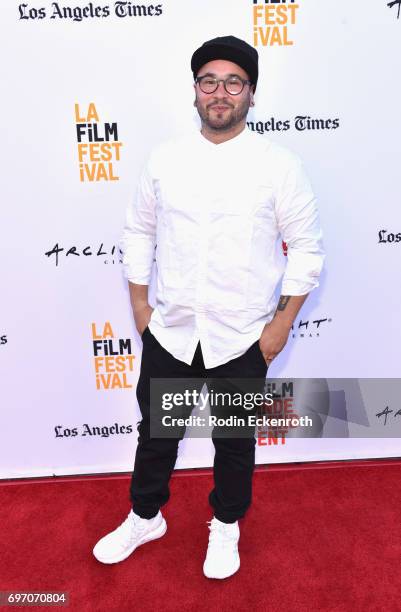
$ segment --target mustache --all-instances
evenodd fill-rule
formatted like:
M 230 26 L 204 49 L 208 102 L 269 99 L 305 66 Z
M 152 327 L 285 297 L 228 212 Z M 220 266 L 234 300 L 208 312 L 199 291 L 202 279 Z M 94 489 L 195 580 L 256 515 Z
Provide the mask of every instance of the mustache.
M 213 102 L 209 104 L 208 103 L 207 108 L 212 108 L 216 106 L 224 106 L 229 108 L 233 108 L 235 107 L 231 104 L 226 102 Z

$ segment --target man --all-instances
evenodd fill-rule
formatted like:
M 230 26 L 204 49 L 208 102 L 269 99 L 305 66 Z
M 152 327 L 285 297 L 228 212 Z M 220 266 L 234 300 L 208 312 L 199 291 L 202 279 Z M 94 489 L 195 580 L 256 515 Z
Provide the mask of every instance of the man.
M 317 286 L 323 260 L 320 229 L 314 195 L 298 158 L 286 149 L 250 132 L 246 126 L 246 117 L 254 98 L 258 77 L 258 55 L 256 50 L 238 38 L 226 36 L 207 41 L 193 54 L 191 65 L 194 77 L 195 104 L 201 120 L 201 131 L 166 143 L 154 150 L 141 177 L 136 201 L 129 209 L 122 242 L 125 272 L 128 279 L 135 322 L 143 341 L 143 353 L 137 395 L 142 417 L 131 487 L 132 510 L 122 525 L 99 541 L 93 550 L 97 560 L 106 563 L 115 563 L 128 557 L 139 545 L 164 535 L 167 525 L 159 509 L 169 498 L 168 483 L 177 458 L 178 438 L 151 438 L 150 378 L 198 378 L 206 376 L 215 378 L 266 377 L 268 366 L 285 345 L 293 322 L 308 293 Z M 238 550 L 239 529 L 238 522 L 250 505 L 256 438 L 248 437 L 215 438 L 214 487 L 208 498 L 215 512 L 210 525 L 209 544 L 203 570 L 208 578 L 225 578 L 235 573 L 240 565 Z M 157 266 L 156 306 L 153 310 L 148 301 L 148 288 L 154 254 Z M 288 245 L 286 267 L 279 251 L 280 236 Z M 273 293 L 284 271 L 279 304 Z

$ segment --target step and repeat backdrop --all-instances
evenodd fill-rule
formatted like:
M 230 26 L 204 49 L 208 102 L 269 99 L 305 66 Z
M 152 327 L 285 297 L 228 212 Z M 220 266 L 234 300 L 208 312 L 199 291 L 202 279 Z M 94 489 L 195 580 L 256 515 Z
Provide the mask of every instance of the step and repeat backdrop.
M 323 424 L 332 428 L 316 438 L 258 436 L 257 457 L 258 463 L 401 456 L 401 445 L 396 429 L 399 407 L 393 383 L 400 377 L 401 138 L 399 60 L 401 53 L 401 1 L 377 0 L 218 0 L 145 0 L 139 3 L 125 0 L 32 0 L 22 3 L 7 0 L 1 4 L 2 158 L 0 348 L 1 383 L 0 444 L 0 478 L 129 471 L 133 466 L 140 415 L 135 394 L 141 359 L 141 342 L 133 322 L 119 246 L 127 205 L 135 195 L 137 179 L 153 145 L 198 126 L 190 66 L 191 53 L 206 40 L 231 33 L 256 46 L 260 56 L 260 73 L 255 105 L 248 117 L 248 129 L 294 150 L 303 160 L 317 196 L 327 257 L 319 288 L 311 294 L 294 324 L 287 346 L 269 369 L 269 379 L 287 378 L 317 381 L 344 379 L 338 390 L 328 383 L 329 398 Z M 209 439 L 187 438 L 180 445 L 177 468 L 212 466 L 214 450 Z

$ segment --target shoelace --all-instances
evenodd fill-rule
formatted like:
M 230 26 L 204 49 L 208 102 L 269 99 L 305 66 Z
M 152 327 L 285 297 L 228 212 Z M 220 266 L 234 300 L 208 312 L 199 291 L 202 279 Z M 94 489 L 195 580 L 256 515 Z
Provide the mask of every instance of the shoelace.
M 117 528 L 117 532 L 121 542 L 125 544 L 127 540 L 131 543 L 138 533 L 138 531 L 142 530 L 145 526 L 140 520 L 138 516 L 138 520 L 130 513 L 122 524 Z
M 223 548 L 235 547 L 238 539 L 237 534 L 228 528 L 222 525 L 215 523 L 214 524 L 212 520 L 207 522 L 210 531 L 209 540 L 209 546 L 217 546 Z

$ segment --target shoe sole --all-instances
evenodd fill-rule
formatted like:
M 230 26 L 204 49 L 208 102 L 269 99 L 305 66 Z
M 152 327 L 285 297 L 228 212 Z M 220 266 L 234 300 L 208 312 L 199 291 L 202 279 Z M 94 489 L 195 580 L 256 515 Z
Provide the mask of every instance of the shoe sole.
M 165 519 L 163 518 L 162 522 L 157 528 L 150 532 L 146 534 L 143 538 L 121 554 L 117 556 L 113 557 L 104 558 L 97 556 L 93 549 L 93 554 L 98 561 L 105 564 L 112 564 L 120 562 L 124 560 L 129 556 L 141 545 L 153 540 L 157 539 L 161 537 L 166 533 L 167 529 L 167 525 Z

